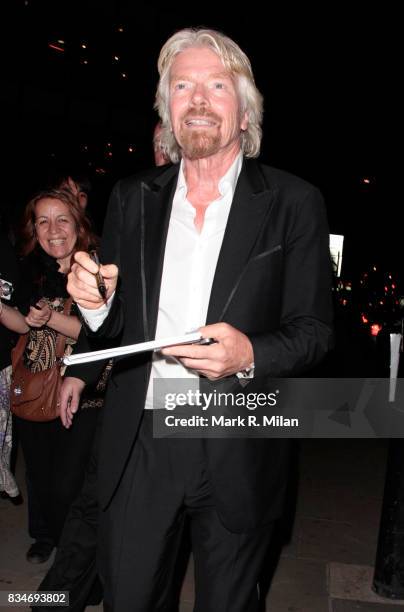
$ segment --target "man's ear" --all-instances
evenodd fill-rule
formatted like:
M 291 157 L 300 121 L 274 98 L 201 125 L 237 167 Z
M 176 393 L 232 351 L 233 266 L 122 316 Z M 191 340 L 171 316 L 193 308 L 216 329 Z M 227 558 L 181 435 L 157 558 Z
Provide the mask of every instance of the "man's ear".
M 249 120 L 247 111 L 243 114 L 240 125 L 240 129 L 243 131 L 246 131 L 249 123 Z

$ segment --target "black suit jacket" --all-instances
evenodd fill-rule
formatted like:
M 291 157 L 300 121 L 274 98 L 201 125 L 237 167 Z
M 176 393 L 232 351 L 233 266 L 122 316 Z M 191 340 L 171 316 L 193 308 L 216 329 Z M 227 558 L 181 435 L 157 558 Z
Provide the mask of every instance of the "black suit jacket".
M 248 335 L 254 348 L 255 377 L 250 390 L 259 391 L 271 377 L 295 376 L 318 363 L 329 348 L 331 339 L 331 271 L 327 222 L 321 195 L 318 190 L 301 179 L 251 160 L 244 160 L 234 196 L 212 286 L 206 323 L 225 321 Z M 154 339 L 165 245 L 172 203 L 178 176 L 178 166 L 172 166 L 120 181 L 112 192 L 104 228 L 101 256 L 104 262 L 116 262 L 120 269 L 119 287 L 108 317 L 97 332 L 86 331 L 87 338 L 82 337 L 78 349 L 98 348 L 107 342 L 126 344 Z M 247 530 L 279 516 L 286 484 L 289 441 L 277 439 L 206 439 L 204 443 L 217 509 L 224 524 L 233 531 Z M 120 360 L 115 366 L 106 399 L 99 467 L 101 503 L 105 508 L 118 487 L 133 446 L 144 406 L 151 366 L 151 354 L 144 354 Z M 68 374 L 89 381 L 95 378 L 96 366 L 69 368 Z M 236 378 L 231 376 L 231 384 L 237 385 Z

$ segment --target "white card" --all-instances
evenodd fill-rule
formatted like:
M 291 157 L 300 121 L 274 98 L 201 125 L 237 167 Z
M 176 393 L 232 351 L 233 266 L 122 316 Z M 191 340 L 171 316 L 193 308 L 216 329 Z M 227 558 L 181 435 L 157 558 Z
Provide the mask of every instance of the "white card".
M 193 332 L 180 336 L 158 339 L 151 341 L 107 349 L 89 352 L 73 354 L 63 357 L 63 363 L 68 366 L 87 363 L 100 360 L 109 359 L 120 356 L 128 355 L 150 351 L 156 351 L 166 347 L 175 345 L 196 343 L 202 340 L 202 335 L 198 332 Z

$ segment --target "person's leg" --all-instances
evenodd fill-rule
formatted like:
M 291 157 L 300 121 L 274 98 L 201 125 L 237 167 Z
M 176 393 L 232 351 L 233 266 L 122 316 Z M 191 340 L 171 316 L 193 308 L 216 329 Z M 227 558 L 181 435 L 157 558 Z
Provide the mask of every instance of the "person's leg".
M 32 544 L 27 553 L 27 560 L 33 563 L 42 563 L 48 559 L 54 547 L 54 541 L 49 521 L 51 495 L 50 488 L 53 438 L 54 426 L 53 422 L 45 423 L 32 422 L 15 417 L 14 422 L 17 428 L 19 440 L 23 451 L 26 468 L 26 472 L 28 499 L 29 533 L 36 541 Z
M 89 461 L 94 440 L 98 412 L 97 408 L 89 408 L 77 413 L 72 427 L 68 430 L 64 428 L 59 419 L 56 424 L 52 477 L 52 517 L 51 521 L 52 529 L 55 539 L 58 543 L 70 506 L 79 494 L 84 480 L 85 471 Z
M 195 453 L 192 477 L 188 480 L 185 501 L 191 528 L 191 544 L 194 557 L 195 575 L 195 605 L 194 612 L 258 612 L 260 604 L 260 590 L 259 581 L 273 530 L 273 523 L 262 528 L 243 533 L 235 533 L 228 530 L 223 524 L 218 515 L 207 468 L 205 455 L 202 447 Z
M 34 485 L 31 480 L 30 473 L 27 469 L 25 475 L 26 480 L 28 511 L 28 530 L 30 537 L 36 540 L 53 540 L 51 533 L 50 527 L 44 516 L 37 494 L 36 494 Z
M 0 370 L 0 492 L 5 492 L 5 494 L 12 498 L 19 496 L 19 490 L 15 479 L 10 467 L 10 463 L 12 446 L 12 416 L 10 412 L 10 394 L 11 372 L 11 366 Z
M 91 457 L 86 469 L 83 486 L 80 493 L 71 506 L 64 525 L 53 564 L 39 586 L 38 591 L 52 590 L 57 591 L 65 590 L 69 591 L 69 602 L 68 611 L 73 612 L 83 612 L 87 605 L 100 603 L 102 596 L 102 588 L 97 575 L 96 562 L 96 557 L 98 530 L 98 519 L 99 509 L 97 495 L 97 437 L 96 435 Z M 56 608 L 46 608 L 37 605 L 33 610 L 56 610 Z
M 184 520 L 183 498 L 184 494 L 184 474 L 191 459 L 188 454 L 178 455 L 172 449 L 172 442 L 185 442 L 181 440 L 152 439 L 152 415 L 146 414 L 125 473 L 117 491 L 107 510 L 101 513 L 100 535 L 99 568 L 104 588 L 104 608 L 107 612 L 126 610 L 133 612 L 168 612 L 172 607 L 175 563 L 182 535 Z
M 229 532 L 220 521 L 214 508 L 204 508 L 191 512 L 191 535 L 195 569 L 195 582 L 196 588 L 194 612 L 258 612 L 260 604 L 260 592 L 259 579 L 273 529 L 271 524 L 264 528 L 247 533 L 238 534 Z

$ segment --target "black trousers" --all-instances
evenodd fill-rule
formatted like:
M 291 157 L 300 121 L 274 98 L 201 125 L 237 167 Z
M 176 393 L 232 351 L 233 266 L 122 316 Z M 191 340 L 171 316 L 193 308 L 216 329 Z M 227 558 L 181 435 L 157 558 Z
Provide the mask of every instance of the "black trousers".
M 83 612 L 87 605 L 100 603 L 102 596 L 102 587 L 97 575 L 96 560 L 99 509 L 97 495 L 97 445 L 98 437 L 96 432 L 92 453 L 86 469 L 84 481 L 81 491 L 70 507 L 61 535 L 53 564 L 39 586 L 38 591 L 52 590 L 56 591 L 65 590 L 69 591 L 69 612 Z M 38 610 L 59 611 L 58 607 L 49 607 L 35 606 L 31 610 L 40 611 Z
M 175 595 L 172 591 L 177 559 L 184 527 L 185 518 L 189 516 L 190 532 L 195 568 L 195 612 L 256 612 L 259 608 L 260 591 L 258 581 L 263 561 L 268 549 L 273 528 L 272 524 L 261 529 L 242 534 L 229 532 L 221 522 L 215 509 L 202 442 L 197 439 L 153 439 L 151 411 L 145 411 L 141 427 L 123 479 L 110 505 L 101 515 L 99 550 L 99 571 L 104 584 L 104 609 L 109 612 L 161 612 L 169 610 Z
M 64 428 L 59 419 L 43 423 L 27 421 L 19 418 L 15 418 L 19 438 L 23 452 L 30 483 L 34 491 L 47 531 L 57 545 L 69 507 L 80 491 L 83 482 L 85 469 L 91 453 L 97 418 L 97 408 L 90 408 L 77 413 L 72 427 L 68 431 Z

